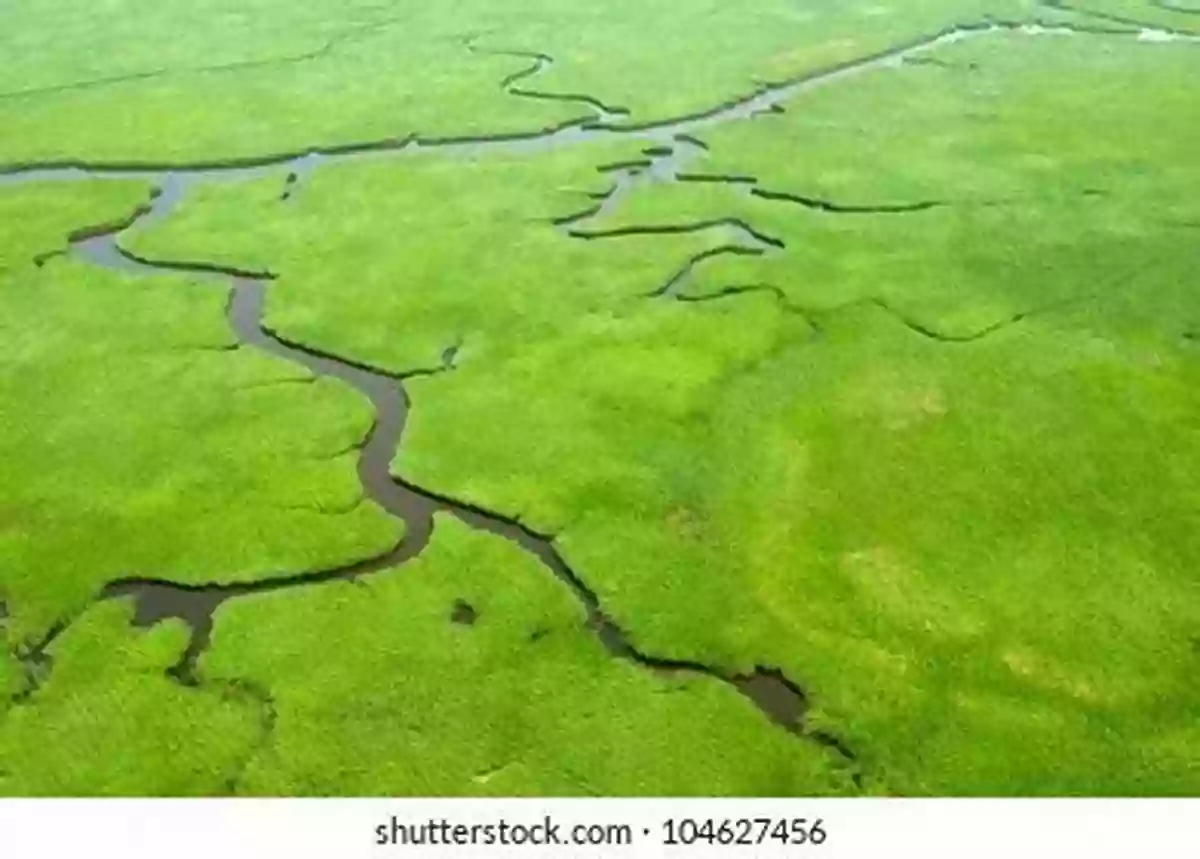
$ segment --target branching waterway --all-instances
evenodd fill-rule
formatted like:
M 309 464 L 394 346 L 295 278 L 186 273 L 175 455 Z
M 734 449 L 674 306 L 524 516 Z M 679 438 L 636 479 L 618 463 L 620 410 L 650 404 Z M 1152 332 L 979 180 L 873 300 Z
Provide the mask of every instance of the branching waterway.
M 604 233 L 587 230 L 588 220 L 609 214 L 640 183 L 698 179 L 685 173 L 686 164 L 706 147 L 695 135 L 708 128 L 778 112 L 781 105 L 805 92 L 916 57 L 953 42 L 1007 32 L 1036 36 L 1093 33 L 1139 35 L 1126 30 L 1072 26 L 1042 27 L 989 22 L 973 26 L 958 26 L 860 59 L 759 89 L 754 93 L 691 116 L 640 125 L 630 121 L 627 111 L 586 95 L 554 95 L 526 88 L 529 81 L 554 61 L 544 54 L 481 49 L 467 39 L 469 50 L 525 57 L 531 65 L 501 81 L 501 88 L 517 98 L 570 100 L 593 114 L 552 129 L 521 134 L 438 139 L 416 136 L 274 154 L 242 161 L 201 164 L 93 163 L 68 161 L 0 166 L 0 185 L 31 182 L 137 178 L 152 181 L 159 189 L 150 206 L 126 221 L 100 230 L 82 230 L 73 237 L 70 253 L 91 264 L 139 277 L 186 272 L 229 294 L 227 320 L 240 343 L 351 386 L 372 404 L 375 422 L 358 449 L 357 474 L 366 496 L 406 525 L 403 541 L 376 557 L 328 570 L 281 574 L 249 583 L 185 585 L 164 578 L 134 577 L 108 583 L 98 599 L 131 597 L 136 603 L 135 623 L 146 627 L 166 618 L 181 618 L 192 629 L 191 640 L 171 675 L 184 684 L 199 684 L 196 661 L 209 643 L 215 610 L 224 602 L 241 596 L 364 576 L 395 568 L 420 554 L 429 541 L 438 511 L 521 546 L 569 589 L 586 617 L 587 624 L 611 655 L 664 675 L 698 675 L 731 685 L 780 727 L 827 747 L 844 759 L 857 779 L 853 753 L 837 738 L 804 725 L 807 703 L 800 686 L 771 665 L 738 670 L 643 652 L 605 610 L 597 594 L 561 555 L 553 538 L 501 513 L 473 506 L 392 476 L 389 466 L 401 442 L 409 405 L 403 381 L 414 376 L 453 372 L 458 343 L 446 343 L 443 364 L 396 374 L 294 342 L 264 324 L 264 306 L 273 276 L 270 272 L 242 271 L 203 261 L 158 261 L 139 258 L 119 247 L 119 233 L 136 222 L 143 229 L 167 219 L 194 184 L 209 182 L 240 181 L 283 168 L 288 172 L 286 199 L 304 178 L 327 163 L 390 157 L 475 155 L 491 152 L 535 152 L 567 146 L 618 140 L 645 141 L 645 158 L 604 168 L 613 186 L 585 211 L 560 220 L 557 226 L 575 237 L 592 240 L 640 231 L 636 227 Z M 760 254 L 783 245 L 744 222 L 725 220 L 641 232 L 662 232 L 725 227 L 739 231 L 747 244 L 718 247 L 696 257 L 652 295 L 669 295 L 683 277 L 702 260 L 723 253 Z M 20 654 L 31 679 L 20 700 L 33 696 L 50 662 L 48 649 L 69 624 L 65 620 Z M 839 213 L 837 203 L 790 195 L 789 202 Z M 474 622 L 473 608 L 456 606 L 455 622 Z M 897 211 L 920 211 L 943 203 L 924 200 Z M 721 177 L 721 181 L 755 183 L 754 177 Z M 770 192 L 752 188 L 750 192 L 770 199 Z

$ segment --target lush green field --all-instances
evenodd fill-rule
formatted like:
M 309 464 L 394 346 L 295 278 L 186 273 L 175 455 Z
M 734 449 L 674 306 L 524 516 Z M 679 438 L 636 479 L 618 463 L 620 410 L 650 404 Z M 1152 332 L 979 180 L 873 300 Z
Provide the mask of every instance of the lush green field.
M 191 633 L 177 618 L 138 627 L 131 600 L 96 599 L 106 584 L 138 576 L 187 585 L 260 581 L 328 570 L 387 551 L 407 529 L 366 496 L 355 465 L 374 415 L 359 391 L 237 341 L 225 318 L 228 280 L 180 273 L 119 274 L 65 252 L 71 236 L 126 224 L 161 176 L 0 183 L 0 606 L 0 794 L 677 794 L 1200 795 L 1200 320 L 1195 288 L 1200 254 L 1200 42 L 1181 37 L 1196 15 L 1140 0 L 1080 0 L 1079 6 L 984 0 L 634 4 L 616 0 L 438 8 L 404 2 L 164 4 L 133 14 L 62 0 L 15 5 L 0 44 L 21 58 L 0 73 L 0 163 L 117 162 L 218 164 L 377 141 L 531 131 L 590 114 L 589 102 L 506 94 L 502 82 L 545 53 L 555 62 L 514 86 L 627 108 L 620 127 L 708 112 L 765 84 L 806 77 L 965 25 L 970 33 L 793 93 L 779 112 L 688 129 L 702 144 L 674 175 L 621 179 L 611 204 L 586 217 L 649 140 L 598 134 L 552 148 L 419 151 L 326 162 L 298 180 L 276 165 L 249 176 L 200 173 L 168 216 L 122 230 L 119 247 L 145 261 L 272 272 L 263 324 L 291 344 L 395 376 L 449 362 L 450 370 L 403 381 L 412 410 L 390 469 L 396 478 L 546 535 L 580 583 L 570 583 L 502 534 L 474 531 L 445 512 L 418 557 L 355 580 L 288 586 L 223 601 L 194 667 L 179 671 Z M 776 668 L 804 694 L 799 723 L 785 731 L 726 681 Z M 590 591 L 635 652 L 606 651 L 585 611 Z M 1065 25 L 984 31 L 987 20 Z
M 119 221 L 146 198 L 142 183 L 58 183 L 4 189 L 0 196 L 6 235 L 0 277 L 1 395 L 6 419 L 0 425 L 0 482 L 5 488 L 0 553 L 5 559 L 0 591 L 8 604 L 8 634 L 17 641 L 39 638 L 56 620 L 76 614 L 104 582 L 128 576 L 168 577 L 187 582 L 245 580 L 323 567 L 375 554 L 397 543 L 399 525 L 363 497 L 354 471 L 355 445 L 372 422 L 368 407 L 354 393 L 248 349 L 238 347 L 224 320 L 225 283 L 192 283 L 183 277 L 141 278 L 109 272 L 70 258 L 51 257 L 40 269 L 29 261 L 35 254 L 59 248 L 74 228 Z
M 1055 14 L 1028 0 L 979 0 L 759 2 L 753 12 L 716 0 L 569 2 L 539 0 L 514 6 L 478 0 L 455 4 L 453 11 L 418 0 L 315 0 L 298 6 L 278 0 L 203 0 L 197 3 L 162 3 L 151 9 L 128 0 L 97 4 L 80 0 L 19 0 L 0 38 L 0 54 L 18 58 L 0 71 L 0 164 L 50 161 L 208 163 L 383 141 L 533 131 L 592 113 L 579 103 L 513 97 L 500 91 L 500 80 L 530 65 L 527 57 L 494 55 L 490 51 L 542 52 L 556 62 L 523 86 L 542 93 L 589 96 L 631 112 L 626 122 L 645 123 L 696 113 L 752 91 L 759 82 L 784 80 L 929 35 L 955 23 L 978 22 L 986 13 L 1007 21 Z

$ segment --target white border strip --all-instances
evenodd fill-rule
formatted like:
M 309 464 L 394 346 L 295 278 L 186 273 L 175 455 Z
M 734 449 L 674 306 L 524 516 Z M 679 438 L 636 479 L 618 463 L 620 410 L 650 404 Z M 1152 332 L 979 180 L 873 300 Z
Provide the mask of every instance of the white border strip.
M 830 859 L 943 859 L 968 859 L 1152 857 L 1156 859 L 1192 859 L 1200 855 L 1200 800 L 374 800 L 12 800 L 0 800 L 0 855 L 16 857 L 121 857 L 125 859 L 266 859 L 270 857 L 338 859 L 398 855 L 421 857 L 751 857 L 818 856 Z M 691 845 L 664 844 L 667 820 L 681 832 L 694 830 L 680 821 L 714 821 L 714 839 L 722 839 L 720 822 L 761 819 L 785 821 L 791 844 L 768 837 L 761 844 L 720 846 L 701 835 Z M 556 846 L 486 844 L 488 831 L 498 839 L 502 820 L 511 834 L 524 825 L 540 840 L 547 815 L 563 840 Z M 606 846 L 571 845 L 569 832 L 578 825 L 609 828 L 591 831 L 629 832 L 631 843 Z M 421 845 L 390 844 L 393 818 L 400 829 L 434 820 Z M 476 832 L 476 845 L 430 845 L 430 839 L 452 839 L 458 833 Z M 797 843 L 797 818 L 809 833 L 820 819 L 821 843 Z M 726 833 L 743 829 L 737 822 Z

